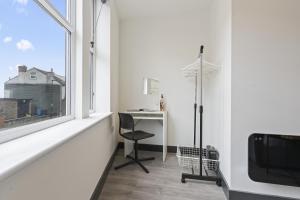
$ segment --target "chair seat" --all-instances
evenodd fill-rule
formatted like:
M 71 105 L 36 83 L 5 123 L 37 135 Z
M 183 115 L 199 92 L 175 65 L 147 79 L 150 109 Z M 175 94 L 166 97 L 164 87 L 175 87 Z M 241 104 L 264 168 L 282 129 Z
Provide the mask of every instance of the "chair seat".
M 149 133 L 142 131 L 138 130 L 138 131 L 133 132 L 135 133 L 129 132 L 123 133 L 122 136 L 127 139 L 130 140 L 140 140 L 148 138 L 155 136 L 154 134 Z

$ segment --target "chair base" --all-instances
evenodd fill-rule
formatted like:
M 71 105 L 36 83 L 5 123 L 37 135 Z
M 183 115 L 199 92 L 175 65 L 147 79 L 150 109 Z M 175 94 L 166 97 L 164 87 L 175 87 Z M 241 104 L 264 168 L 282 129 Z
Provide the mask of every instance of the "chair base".
M 115 167 L 115 170 L 117 170 L 124 167 L 129 165 L 132 164 L 137 164 L 147 173 L 149 173 L 148 169 L 140 162 L 154 160 L 156 159 L 153 157 L 145 158 L 137 159 L 133 157 L 128 155 L 127 158 L 131 159 L 131 160 L 125 163 Z

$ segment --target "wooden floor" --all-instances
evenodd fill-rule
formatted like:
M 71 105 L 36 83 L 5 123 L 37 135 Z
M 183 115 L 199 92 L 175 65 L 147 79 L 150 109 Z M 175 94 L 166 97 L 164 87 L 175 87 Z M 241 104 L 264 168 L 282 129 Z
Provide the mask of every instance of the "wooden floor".
M 188 180 L 186 184 L 181 184 L 181 170 L 178 166 L 177 160 L 175 154 L 168 154 L 167 160 L 164 165 L 162 161 L 162 153 L 156 152 L 144 152 L 140 151 L 140 157 L 146 157 L 155 156 L 157 160 L 144 162 L 145 166 L 149 169 L 150 173 L 146 174 L 138 165 L 131 165 L 116 171 L 112 168 L 109 174 L 100 197 L 99 200 L 226 200 L 225 196 L 221 188 L 216 186 L 215 183 L 192 181 Z M 117 155 L 113 166 L 115 166 L 126 161 L 122 154 L 123 152 L 120 150 Z

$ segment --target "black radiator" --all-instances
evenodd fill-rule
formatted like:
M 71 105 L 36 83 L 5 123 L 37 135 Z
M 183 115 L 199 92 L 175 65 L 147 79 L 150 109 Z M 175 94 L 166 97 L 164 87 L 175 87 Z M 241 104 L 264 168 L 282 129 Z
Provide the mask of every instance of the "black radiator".
M 254 134 L 249 137 L 248 146 L 248 170 L 249 176 L 253 181 L 260 182 L 278 184 L 283 185 L 296 186 L 300 187 L 300 136 L 279 135 L 261 134 Z

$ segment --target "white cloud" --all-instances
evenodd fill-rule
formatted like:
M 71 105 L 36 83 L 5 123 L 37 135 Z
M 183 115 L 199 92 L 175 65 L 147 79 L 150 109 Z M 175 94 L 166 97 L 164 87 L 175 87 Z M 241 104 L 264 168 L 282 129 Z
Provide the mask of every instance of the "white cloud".
M 11 65 L 9 68 L 10 71 L 13 71 L 14 69 Z
M 27 5 L 28 4 L 28 0 L 16 0 L 16 2 L 22 5 Z
M 15 73 L 16 72 L 16 68 L 11 66 L 9 68 L 10 72 Z
M 19 14 L 21 14 L 28 15 L 28 11 L 24 8 L 19 7 L 21 8 L 16 8 L 16 12 Z
M 31 42 L 27 40 L 22 39 L 22 40 L 19 41 L 16 45 L 18 49 L 22 51 L 33 50 L 34 48 Z
M 28 0 L 13 0 L 13 5 L 16 5 L 16 12 L 19 14 L 23 14 L 27 16 L 29 14 L 27 8 L 26 10 L 27 3 L 28 5 Z
M 4 38 L 3 41 L 4 43 L 8 43 L 12 42 L 13 38 L 9 36 L 8 36 Z

